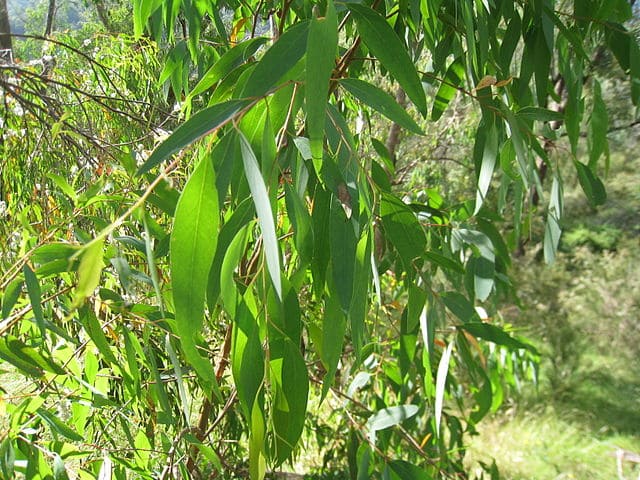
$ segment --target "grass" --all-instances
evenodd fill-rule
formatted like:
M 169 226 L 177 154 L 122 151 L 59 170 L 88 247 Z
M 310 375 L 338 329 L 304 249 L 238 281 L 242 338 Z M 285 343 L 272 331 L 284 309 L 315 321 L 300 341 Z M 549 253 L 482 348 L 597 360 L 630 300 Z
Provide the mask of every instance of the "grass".
M 579 187 L 567 185 L 567 213 L 572 216 L 565 220 L 566 236 L 555 264 L 551 267 L 543 265 L 533 252 L 517 260 L 514 275 L 520 285 L 521 308 L 511 308 L 518 313 L 504 316 L 537 344 L 543 353 L 539 387 L 521 393 L 508 407 L 478 425 L 478 434 L 471 442 L 466 461 L 472 473 L 479 460 L 489 464 L 495 459 L 503 479 L 557 480 L 562 479 L 640 479 L 640 463 L 622 462 L 620 472 L 615 453 L 620 449 L 640 455 L 640 373 L 637 368 L 640 355 L 640 281 L 637 271 L 640 260 L 638 241 L 640 234 L 640 174 L 627 155 L 612 155 L 612 167 L 607 181 L 608 201 L 596 211 L 588 205 Z
M 530 479 L 535 480 L 558 479 L 599 479 L 606 480 L 618 478 L 616 456 L 617 447 L 634 452 L 640 451 L 640 437 L 626 434 L 602 434 L 585 427 L 580 415 L 575 419 L 551 406 L 545 409 L 519 413 L 512 417 L 504 414 L 479 424 L 479 434 L 473 441 L 469 450 L 469 465 L 478 460 L 490 463 L 492 458 L 496 459 L 503 479 Z M 625 461 L 623 474 L 628 478 L 636 478 L 639 470 L 631 464 Z

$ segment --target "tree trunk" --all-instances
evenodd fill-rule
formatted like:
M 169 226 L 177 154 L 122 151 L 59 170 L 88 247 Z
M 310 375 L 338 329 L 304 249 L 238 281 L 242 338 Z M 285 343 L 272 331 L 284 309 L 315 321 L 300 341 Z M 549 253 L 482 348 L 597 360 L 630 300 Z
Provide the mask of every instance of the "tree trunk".
M 12 51 L 12 44 L 10 24 L 7 4 L 7 0 L 0 0 L 0 60 L 10 61 L 12 57 L 11 53 Z
M 56 4 L 55 0 L 49 0 L 49 5 L 47 13 L 45 30 L 44 35 L 46 37 L 50 36 L 53 29 L 53 25 L 55 14 Z

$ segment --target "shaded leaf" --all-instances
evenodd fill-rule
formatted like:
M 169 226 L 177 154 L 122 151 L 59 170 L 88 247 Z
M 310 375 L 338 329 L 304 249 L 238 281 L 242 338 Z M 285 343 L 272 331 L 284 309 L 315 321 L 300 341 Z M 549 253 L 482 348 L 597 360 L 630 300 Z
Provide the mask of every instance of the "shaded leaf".
M 301 22 L 288 29 L 265 53 L 254 68 L 246 82 L 241 97 L 263 97 L 285 74 L 291 70 L 304 55 L 306 50 L 309 27 L 309 22 Z
M 488 323 L 480 322 L 469 322 L 457 327 L 468 332 L 474 336 L 515 350 L 520 349 L 525 349 L 537 354 L 537 350 L 531 345 L 522 342 L 511 336 L 499 327 Z
M 427 110 L 426 97 L 414 63 L 408 55 L 408 51 L 384 17 L 370 8 L 361 4 L 349 3 L 347 5 L 355 20 L 358 32 L 370 50 L 398 82 L 420 112 L 425 116 Z
M 432 110 L 431 117 L 433 121 L 438 120 L 442 115 L 450 102 L 455 96 L 464 77 L 464 64 L 462 59 L 458 58 L 450 65 L 442 82 L 437 92 Z
M 353 78 L 340 79 L 340 85 L 355 97 L 367 105 L 407 130 L 418 135 L 425 135 L 422 130 L 400 104 L 389 94 L 383 90 L 365 81 Z

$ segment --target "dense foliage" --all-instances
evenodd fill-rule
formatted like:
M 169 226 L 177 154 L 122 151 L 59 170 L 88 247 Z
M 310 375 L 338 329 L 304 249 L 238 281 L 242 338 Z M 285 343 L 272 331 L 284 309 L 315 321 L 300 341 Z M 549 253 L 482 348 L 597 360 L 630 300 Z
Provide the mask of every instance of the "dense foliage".
M 287 462 L 320 455 L 325 466 L 347 467 L 350 478 L 420 479 L 465 477 L 465 442 L 485 415 L 501 405 L 506 389 L 534 376 L 538 350 L 503 325 L 496 305 L 511 294 L 510 255 L 530 247 L 534 227 L 543 221 L 543 256 L 551 263 L 560 243 L 564 177 L 573 171 L 592 206 L 602 204 L 607 197 L 600 176 L 608 163 L 608 113 L 594 69 L 610 54 L 623 70 L 633 104 L 640 100 L 640 57 L 635 37 L 624 26 L 633 14 L 627 1 L 514 1 L 312 2 L 304 0 L 223 2 L 135 0 L 133 4 L 133 35 L 31 37 L 42 45 L 41 60 L 0 63 L 3 231 L 8 247 L 2 253 L 0 351 L 4 369 L 0 405 L 6 433 L 0 434 L 0 477 L 53 478 L 152 478 L 263 477 Z M 475 124 L 468 148 L 450 149 L 473 178 L 460 178 L 458 188 L 434 182 L 415 190 L 398 147 L 400 131 L 429 138 L 439 148 L 460 138 L 445 130 L 458 125 L 447 110 L 460 96 Z M 584 164 L 576 155 L 583 145 L 588 151 Z M 487 475 L 498 477 L 496 466 L 485 465 Z

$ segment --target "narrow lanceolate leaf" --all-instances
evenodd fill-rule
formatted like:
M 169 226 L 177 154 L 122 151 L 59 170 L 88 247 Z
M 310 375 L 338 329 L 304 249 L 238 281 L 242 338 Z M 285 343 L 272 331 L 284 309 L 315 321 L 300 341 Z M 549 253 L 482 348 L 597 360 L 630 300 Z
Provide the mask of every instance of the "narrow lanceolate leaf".
M 422 114 L 426 115 L 427 110 L 426 97 L 415 66 L 407 51 L 405 46 L 388 23 L 385 18 L 370 8 L 360 4 L 347 4 L 356 22 L 358 32 L 368 48 L 397 81 Z
M 206 91 L 254 54 L 260 47 L 268 41 L 263 37 L 258 37 L 239 44 L 235 46 L 228 51 L 215 63 L 211 67 L 202 77 L 190 93 L 187 98 L 192 98 Z
M 61 435 L 73 441 L 80 442 L 84 440 L 84 438 L 72 429 L 56 416 L 49 411 L 42 407 L 37 409 L 36 413 L 40 418 L 46 422 L 54 433 Z
M 561 184 L 558 178 L 554 177 L 552 185 L 547 217 L 547 221 L 545 226 L 544 247 L 544 253 L 545 261 L 550 264 L 553 263 L 560 239 L 561 231 L 560 221 L 562 216 L 563 206 L 563 193 Z M 585 166 L 586 170 L 589 168 Z
M 188 361 L 203 380 L 215 387 L 215 376 L 212 365 L 196 351 L 195 336 L 201 329 L 203 323 L 205 295 L 210 267 L 215 253 L 219 220 L 218 196 L 215 186 L 215 176 L 211 160 L 208 156 L 204 156 L 187 182 L 176 207 L 175 219 L 170 241 L 171 269 L 176 329 L 181 341 L 182 348 Z
M 251 100 L 232 100 L 206 108 L 194 115 L 180 126 L 162 143 L 158 146 L 141 167 L 137 170 L 137 175 L 142 175 L 183 148 L 189 145 L 206 134 L 214 131 L 227 123 L 245 107 L 251 103 Z
M 483 203 L 490 185 L 496 161 L 498 150 L 498 137 L 495 125 L 491 125 L 486 135 L 481 167 L 478 181 L 478 185 L 474 215 L 478 213 Z
M 242 97 L 261 97 L 266 94 L 285 74 L 291 70 L 304 55 L 306 50 L 309 26 L 309 22 L 302 22 L 288 29 L 267 51 L 258 63 L 248 79 L 243 90 Z
M 575 161 L 575 166 L 578 174 L 578 178 L 582 188 L 586 195 L 590 203 L 594 206 L 603 205 L 607 197 L 605 188 L 602 182 L 588 166 L 579 161 Z
M 245 173 L 256 209 L 258 220 L 262 233 L 267 266 L 268 270 L 273 282 L 275 290 L 279 299 L 282 299 L 282 292 L 280 272 L 280 263 L 278 243 L 275 228 L 275 224 L 269 197 L 263 177 L 258 163 L 254 153 L 248 141 L 242 133 L 238 131 Z
M 417 405 L 410 404 L 385 408 L 376 412 L 373 416 L 368 419 L 367 424 L 369 431 L 369 437 L 372 442 L 375 442 L 375 433 L 380 430 L 386 429 L 399 424 L 403 421 L 413 416 L 418 412 L 419 408 Z
M 404 108 L 399 105 L 393 97 L 383 90 L 367 82 L 358 79 L 350 78 L 341 79 L 339 84 L 355 97 L 367 105 L 380 113 L 403 128 L 413 133 L 420 135 L 424 135 L 423 131 L 409 115 Z
M 445 391 L 446 381 L 448 373 L 450 358 L 454 342 L 451 342 L 444 351 L 439 363 L 436 380 L 435 412 L 436 434 L 440 436 L 440 427 L 443 404 Z
M 524 343 L 508 334 L 504 330 L 497 326 L 481 322 L 470 322 L 459 326 L 458 328 L 465 330 L 474 336 L 506 347 L 513 350 L 525 349 L 537 354 L 537 350 L 531 345 Z
M 322 156 L 327 97 L 329 92 L 329 85 L 335 62 L 338 38 L 338 28 L 337 17 L 332 0 L 328 0 L 326 16 L 322 18 L 314 18 L 311 22 L 308 37 L 306 57 L 306 120 L 307 132 L 309 137 L 312 156 L 314 161 L 321 160 Z
M 41 303 L 41 289 L 37 277 L 31 268 L 25 264 L 23 268 L 23 272 L 29 298 L 36 323 L 41 331 L 44 336 L 44 318 Z
M 446 73 L 445 78 L 442 82 L 437 92 L 431 115 L 432 120 L 436 121 L 441 117 L 450 102 L 455 96 L 458 90 L 458 87 L 464 77 L 464 63 L 462 59 L 458 58 L 450 65 Z
M 84 299 L 91 295 L 98 285 L 100 279 L 100 275 L 103 267 L 103 239 L 90 243 L 83 252 L 78 269 L 78 283 L 75 292 L 75 296 L 74 303 L 76 306 L 81 304 Z

